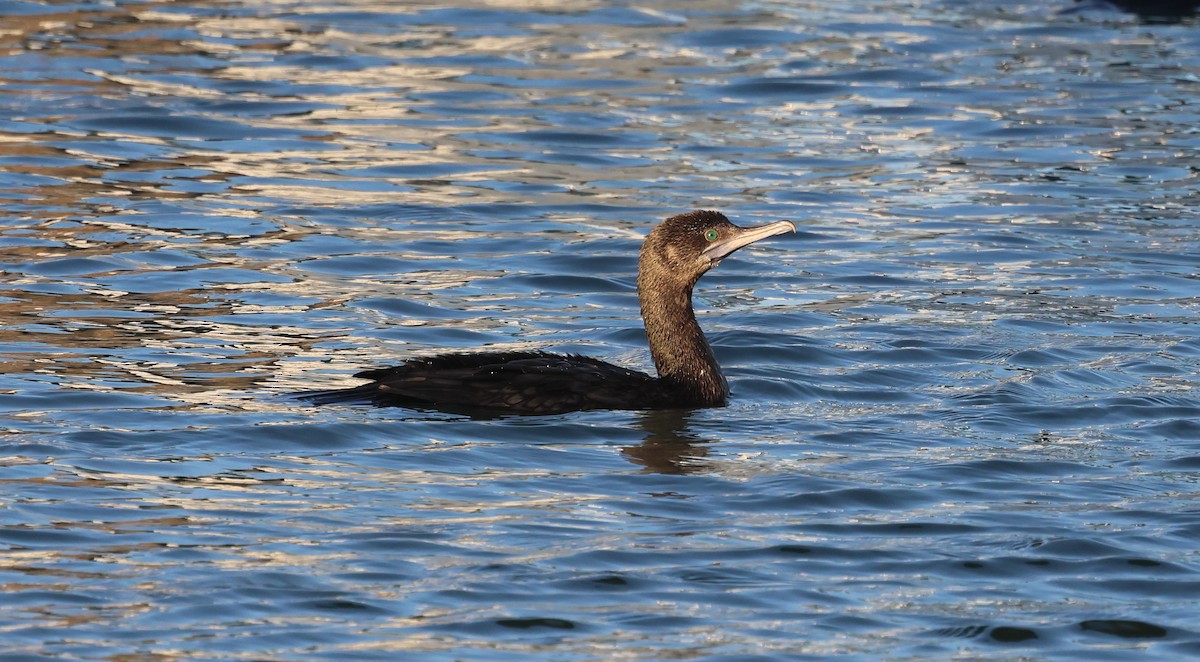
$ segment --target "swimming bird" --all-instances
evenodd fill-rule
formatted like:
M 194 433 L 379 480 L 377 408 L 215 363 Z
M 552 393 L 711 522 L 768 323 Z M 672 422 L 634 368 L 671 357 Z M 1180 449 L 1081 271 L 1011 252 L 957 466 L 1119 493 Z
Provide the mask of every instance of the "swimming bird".
M 381 406 L 396 405 L 452 411 L 491 411 L 521 414 L 545 414 L 594 409 L 650 410 L 713 407 L 725 405 L 729 392 L 728 383 L 695 316 L 692 304 L 693 287 L 703 275 L 735 251 L 759 240 L 796 230 L 791 221 L 780 221 L 756 227 L 737 227 L 719 212 L 700 210 L 670 217 L 653 229 L 642 244 L 638 265 L 637 292 L 656 377 L 589 357 L 532 351 L 457 353 L 410 359 L 399 366 L 358 372 L 355 377 L 372 381 L 354 388 L 304 393 L 299 396 L 315 404 L 369 403 Z

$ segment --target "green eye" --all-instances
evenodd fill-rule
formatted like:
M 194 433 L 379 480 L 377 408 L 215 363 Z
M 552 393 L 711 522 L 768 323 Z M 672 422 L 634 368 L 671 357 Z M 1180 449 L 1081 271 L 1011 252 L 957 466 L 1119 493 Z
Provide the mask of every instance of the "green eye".
M 717 240 L 719 235 L 718 231 L 714 229 L 710 229 L 705 232 L 705 239 L 711 242 Z

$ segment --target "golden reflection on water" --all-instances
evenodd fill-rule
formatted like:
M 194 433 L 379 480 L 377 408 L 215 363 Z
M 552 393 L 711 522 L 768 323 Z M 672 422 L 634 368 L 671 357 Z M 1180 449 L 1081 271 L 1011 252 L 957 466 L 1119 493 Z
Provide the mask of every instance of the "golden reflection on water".
M 69 136 L 76 144 L 69 148 L 36 146 L 47 135 L 0 134 L 0 141 L 35 143 L 22 148 L 41 155 L 78 157 L 63 166 L 9 165 L 14 171 L 49 176 L 62 181 L 26 191 L 57 206 L 96 196 L 200 197 L 250 195 L 314 205 L 346 205 L 395 202 L 423 204 L 526 202 L 520 186 L 543 181 L 549 188 L 537 192 L 544 204 L 575 204 L 581 194 L 612 200 L 622 194 L 589 184 L 598 177 L 636 182 L 667 181 L 679 175 L 679 154 L 653 139 L 612 153 L 647 159 L 641 164 L 603 169 L 567 158 L 538 159 L 536 146 L 526 145 L 521 159 L 494 152 L 506 149 L 504 133 L 518 137 L 534 128 L 557 129 L 557 121 L 539 116 L 559 110 L 558 98 L 588 90 L 593 98 L 577 97 L 575 110 L 601 110 L 623 120 L 613 130 L 655 133 L 657 124 L 675 122 L 648 109 L 642 95 L 671 95 L 679 80 L 647 62 L 637 49 L 639 31 L 662 27 L 608 26 L 602 39 L 622 44 L 601 48 L 596 26 L 563 22 L 507 36 L 445 34 L 440 28 L 415 22 L 403 26 L 400 33 L 346 35 L 298 7 L 293 18 L 238 13 L 204 16 L 173 11 L 170 3 L 45 16 L 17 21 L 3 44 L 16 51 L 35 41 L 48 61 L 70 57 L 86 69 L 89 56 L 123 62 L 125 67 L 102 66 L 59 82 L 66 88 L 115 99 L 136 99 L 170 117 L 187 107 L 186 117 L 228 119 L 226 111 L 205 111 L 206 104 L 228 99 L 246 103 L 293 99 L 280 82 L 292 82 L 310 108 L 264 116 L 234 116 L 250 135 L 258 127 L 295 133 L 295 140 L 266 149 L 239 145 L 240 136 L 181 144 L 179 138 L 108 128 L 83 133 L 60 126 L 91 115 L 88 108 L 68 108 L 55 117 L 22 117 L 23 122 L 52 122 L 51 138 Z M 168 153 L 149 159 L 108 158 L 84 154 L 89 143 L 115 141 L 161 146 Z M 445 105 L 429 95 L 493 93 L 492 111 L 487 117 L 464 105 Z M 349 68 L 328 68 L 273 63 L 307 53 L 344 59 Z M 143 58 L 178 56 L 178 75 L 141 73 Z M 475 80 L 482 69 L 450 64 L 467 54 L 493 59 L 497 66 L 481 71 L 513 80 Z M 365 181 L 357 170 L 402 165 L 411 175 Z M 186 180 L 214 184 L 211 194 L 170 186 L 174 169 Z M 421 167 L 458 167 L 452 179 L 419 175 Z M 121 173 L 159 171 L 163 177 L 125 182 Z M 421 12 L 441 5 L 378 8 L 386 13 Z M 193 31 L 198 39 L 158 38 L 157 32 Z M 680 52 L 675 65 L 701 62 L 703 55 Z M 589 45 L 577 52 L 560 47 L 564 42 Z M 355 10 L 373 11 L 369 3 L 353 3 Z M 703 116 L 688 117 L 703 131 Z M 562 87 L 537 85 L 542 81 L 559 81 Z M 610 88 L 612 80 L 633 86 Z
M 473 202 L 526 202 L 526 195 L 505 185 L 546 182 L 538 201 L 574 205 L 596 169 L 564 161 L 490 154 L 506 145 L 475 133 L 515 135 L 539 126 L 524 116 L 461 114 L 452 106 L 438 106 L 428 94 L 493 92 L 505 85 L 468 79 L 477 69 L 429 62 L 471 53 L 524 66 L 498 72 L 517 77 L 491 110 L 528 107 L 563 92 L 524 86 L 523 81 L 569 79 L 571 89 L 621 74 L 643 86 L 670 84 L 669 78 L 646 69 L 622 47 L 573 53 L 559 49 L 565 29 L 583 43 L 594 39 L 594 27 L 555 24 L 553 34 L 460 37 L 420 23 L 378 36 L 349 35 L 288 4 L 295 16 L 265 16 L 266 10 L 206 14 L 161 3 L 9 17 L 0 36 L 0 49 L 15 54 L 36 50 L 45 66 L 33 93 L 43 97 L 15 120 L 43 130 L 0 130 L 7 160 L 0 169 L 39 180 L 20 189 L 0 190 L 0 200 L 23 206 L 21 227 L 7 236 L 22 242 L 5 247 L 5 261 L 38 268 L 9 275 L 8 299 L 0 300 L 0 341 L 54 350 L 6 353 L 3 367 L 14 372 L 53 375 L 65 388 L 159 393 L 181 403 L 247 406 L 236 394 L 269 378 L 283 384 L 308 384 L 307 374 L 329 352 L 313 348 L 345 329 L 214 321 L 213 317 L 283 315 L 339 306 L 350 299 L 346 288 L 365 288 L 378 296 L 418 297 L 502 275 L 448 264 L 451 254 L 422 253 L 405 258 L 430 262 L 430 269 L 392 276 L 327 279 L 297 266 L 285 253 L 287 245 L 330 230 L 303 218 L 271 217 L 269 207 L 280 203 L 336 207 L 395 202 L 436 207 Z M 127 291 L 107 281 L 232 268 L 279 278 Z M 358 227 L 338 228 L 338 235 L 366 245 L 436 239 L 452 243 L 474 235 L 457 229 L 394 230 L 364 219 Z M 150 110 L 181 120 L 180 136 L 120 123 L 85 131 L 72 122 L 120 117 L 123 102 L 141 116 Z M 257 103 L 301 100 L 299 111 L 240 115 L 237 110 L 206 110 L 218 102 Z M 223 120 L 246 135 L 188 137 L 188 118 Z M 164 214 L 195 213 L 198 219 L 171 229 L 143 221 L 144 204 L 163 205 Z M 346 69 L 277 64 L 273 60 L 307 53 L 345 58 Z M 227 230 L 202 218 L 214 212 L 259 223 L 255 229 Z M 238 300 L 237 293 L 287 294 L 303 301 L 274 305 Z M 649 162 L 621 175 L 630 180 L 666 178 L 668 169 Z M 193 263 L 173 266 L 134 256 L 168 251 L 178 251 Z M 462 305 L 463 310 L 494 314 L 497 302 L 484 295 Z M 483 315 L 436 322 L 444 327 L 493 325 Z M 58 273 L 43 265 L 70 260 L 99 262 Z M 252 139 L 258 129 L 269 129 L 283 141 L 260 146 Z M 447 177 L 419 175 L 442 165 L 470 168 Z M 386 177 L 359 171 L 399 166 L 410 176 Z M 106 100 L 111 110 L 96 110 L 81 101 L 89 97 Z M 0 72 L 0 91 L 23 80 Z M 587 105 L 603 106 L 610 91 L 601 89 Z M 132 349 L 149 349 L 153 357 L 121 356 Z M 666 150 L 660 145 L 646 144 L 643 157 Z M 404 326 L 431 323 L 407 316 Z M 178 39 L 180 30 L 193 32 L 195 39 Z M 205 351 L 228 350 L 205 361 Z M 154 58 L 168 58 L 162 67 L 148 64 Z

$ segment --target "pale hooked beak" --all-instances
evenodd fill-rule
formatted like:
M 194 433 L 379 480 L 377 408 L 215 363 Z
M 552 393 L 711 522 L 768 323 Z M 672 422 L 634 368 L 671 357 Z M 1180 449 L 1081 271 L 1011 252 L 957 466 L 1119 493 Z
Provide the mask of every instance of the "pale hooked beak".
M 795 232 L 796 228 L 792 222 L 784 220 L 760 226 L 742 228 L 738 228 L 736 232 L 725 238 L 711 243 L 700 254 L 714 264 L 735 251 L 756 241 L 788 232 Z

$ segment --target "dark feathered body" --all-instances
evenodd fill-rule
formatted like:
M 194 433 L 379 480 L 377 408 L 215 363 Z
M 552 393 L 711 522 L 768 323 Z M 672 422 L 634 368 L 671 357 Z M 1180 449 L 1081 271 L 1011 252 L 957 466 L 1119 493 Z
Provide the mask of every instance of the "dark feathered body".
M 689 407 L 688 403 L 679 401 L 674 391 L 652 376 L 589 357 L 538 352 L 487 352 L 466 354 L 445 354 L 432 357 L 411 359 L 399 366 L 360 372 L 354 377 L 373 381 L 360 387 L 304 394 L 306 398 L 317 404 L 348 403 L 368 403 L 378 405 L 406 405 L 447 409 L 470 409 L 503 410 L 528 414 L 547 414 L 590 409 L 655 409 L 669 407 Z
M 304 393 L 302 397 L 316 404 L 362 403 L 423 407 L 455 411 L 481 410 L 531 414 L 547 414 L 590 409 L 657 409 L 723 406 L 728 395 L 728 385 L 692 310 L 692 289 L 697 280 L 723 258 L 751 242 L 795 228 L 785 221 L 755 228 L 737 228 L 718 212 L 698 211 L 669 218 L 652 231 L 644 243 L 639 260 L 638 293 L 651 353 L 659 376 L 655 377 L 588 357 L 537 352 L 488 352 L 413 358 L 398 366 L 361 372 L 354 376 L 372 382 L 348 389 Z

